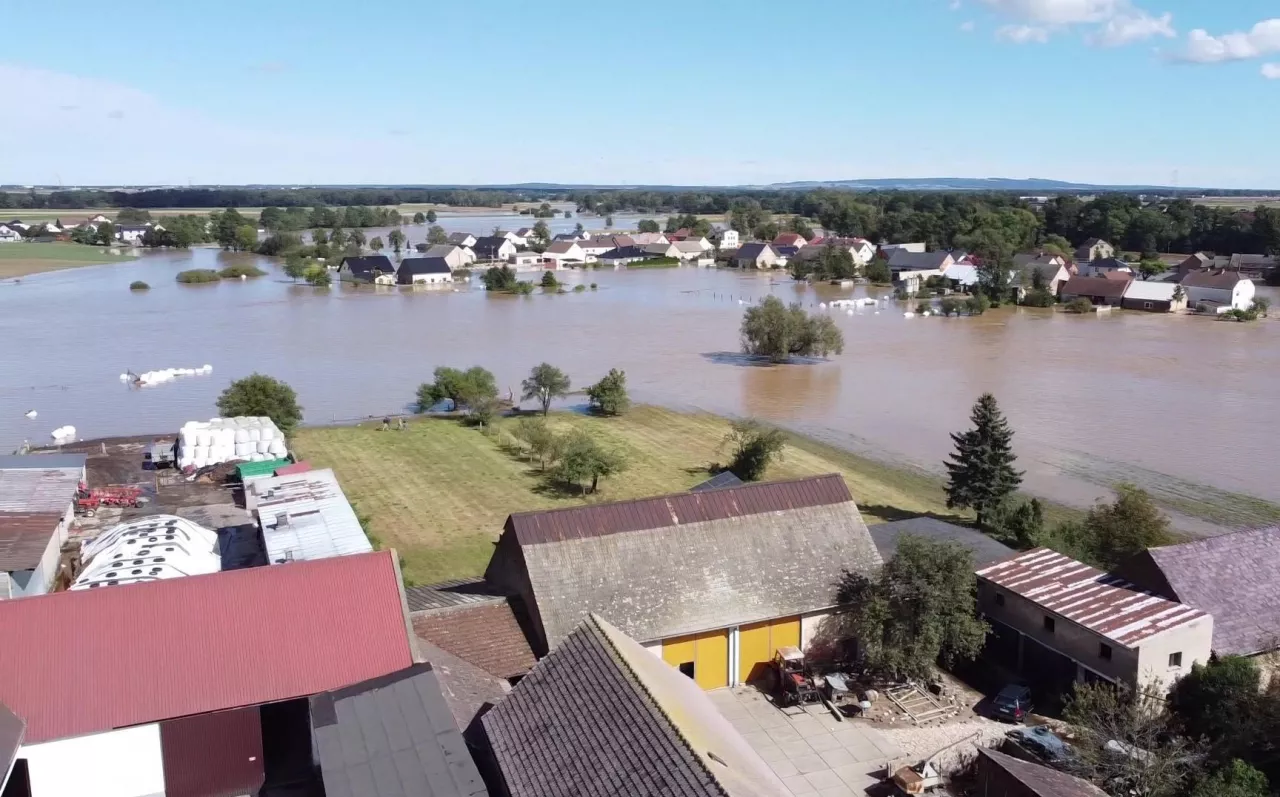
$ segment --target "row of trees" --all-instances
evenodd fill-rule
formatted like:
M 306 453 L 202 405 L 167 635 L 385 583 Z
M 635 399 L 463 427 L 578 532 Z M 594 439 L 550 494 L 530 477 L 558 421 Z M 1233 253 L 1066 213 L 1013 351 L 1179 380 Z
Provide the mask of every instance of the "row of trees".
M 124 191 L 78 190 L 39 193 L 34 190 L 24 194 L 0 191 L 0 208 L 33 209 L 73 209 L 94 207 L 143 208 L 313 207 L 320 206 L 392 206 L 406 203 L 499 208 L 504 204 L 535 199 L 546 193 L 500 189 L 388 188 L 353 189 L 341 188 L 306 189 L 276 188 L 172 188 L 136 192 Z
M 276 206 L 264 207 L 259 216 L 259 223 L 269 231 L 298 231 L 308 229 L 327 229 L 336 227 L 357 228 L 395 226 L 402 224 L 402 216 L 394 207 L 351 205 L 335 208 L 322 205 L 317 205 L 309 208 L 297 206 L 283 208 Z

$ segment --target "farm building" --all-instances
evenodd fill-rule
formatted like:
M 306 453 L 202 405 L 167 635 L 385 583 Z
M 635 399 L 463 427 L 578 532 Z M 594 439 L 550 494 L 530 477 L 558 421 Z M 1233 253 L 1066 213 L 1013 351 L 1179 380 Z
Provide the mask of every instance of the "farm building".
M 370 552 L 373 548 L 358 519 L 330 468 L 256 479 L 248 484 L 245 491 L 246 508 L 259 520 L 268 561 L 272 564 L 309 560 Z
M 84 481 L 86 456 L 82 455 L 36 455 L 0 456 L 0 600 L 44 594 L 52 589 L 57 577 L 62 544 L 67 541 L 74 516 L 78 486 Z
M 446 285 L 452 283 L 452 272 L 448 260 L 444 257 L 423 257 L 404 258 L 397 272 L 397 282 L 402 285 Z

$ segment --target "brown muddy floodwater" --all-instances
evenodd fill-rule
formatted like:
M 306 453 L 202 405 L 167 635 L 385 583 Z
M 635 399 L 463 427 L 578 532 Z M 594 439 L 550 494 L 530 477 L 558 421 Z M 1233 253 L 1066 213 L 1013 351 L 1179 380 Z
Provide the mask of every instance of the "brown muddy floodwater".
M 1280 503 L 1275 410 L 1280 393 L 1280 319 L 1243 324 L 1135 313 L 1082 317 L 1028 309 L 1001 310 L 980 318 L 903 318 L 903 305 L 831 313 L 845 333 L 846 350 L 829 362 L 761 367 L 736 356 L 743 304 L 770 294 L 811 305 L 867 291 L 797 286 L 783 275 L 700 269 L 567 272 L 568 284 L 598 282 L 599 290 L 578 294 L 495 297 L 464 283 L 454 291 L 378 288 L 318 290 L 288 282 L 272 260 L 203 250 L 149 253 L 133 263 L 50 273 L 0 284 L 0 451 L 49 442 L 51 430 L 70 423 L 82 438 L 176 430 L 186 420 L 212 417 L 216 396 L 230 380 L 257 371 L 284 379 L 297 389 L 309 424 L 402 412 L 436 365 L 482 365 L 495 372 L 502 392 L 515 391 L 530 367 L 545 360 L 566 369 L 577 389 L 616 367 L 624 369 L 635 401 L 766 419 L 863 453 L 937 470 L 950 448 L 948 433 L 966 427 L 970 405 L 983 390 L 995 393 L 1017 431 L 1016 446 L 1029 490 L 1050 498 L 1085 506 L 1120 479 L 1156 490 L 1172 509 L 1183 499 L 1213 501 L 1224 521 L 1244 526 L 1265 521 L 1229 493 L 1244 493 Z M 175 284 L 177 270 L 252 261 L 272 271 L 267 278 L 199 286 Z M 213 375 L 183 377 L 156 387 L 134 390 L 118 380 L 121 372 L 209 365 Z M 127 285 L 138 278 L 152 284 L 150 292 L 130 293 Z

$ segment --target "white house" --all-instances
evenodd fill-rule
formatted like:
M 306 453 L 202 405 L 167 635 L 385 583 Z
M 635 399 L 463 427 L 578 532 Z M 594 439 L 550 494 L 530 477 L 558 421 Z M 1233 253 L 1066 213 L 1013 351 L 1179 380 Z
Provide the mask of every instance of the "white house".
M 544 255 L 531 251 L 524 251 L 514 253 L 508 257 L 508 263 L 514 267 L 519 268 L 533 268 L 538 266 L 542 261 Z
M 595 262 L 596 256 L 587 254 L 578 241 L 558 241 L 551 244 L 543 254 L 543 259 L 555 262 L 558 268 L 573 263 L 580 263 Z
M 879 248 L 886 258 L 892 257 L 892 254 L 897 251 L 902 251 L 919 254 L 926 252 L 927 248 L 926 244 L 922 242 L 911 242 L 913 243 L 881 244 Z
M 1191 272 L 1184 277 L 1181 283 L 1186 295 L 1188 306 L 1204 312 L 1222 313 L 1234 309 L 1247 310 L 1252 306 L 1256 290 L 1253 282 L 1239 272 L 1226 270 L 1206 270 Z
M 504 261 L 518 250 L 516 245 L 502 236 L 491 236 L 476 239 L 471 247 L 475 254 L 477 260 L 484 261 Z
M 451 244 L 437 244 L 429 247 L 422 253 L 422 257 L 429 258 L 438 257 L 444 259 L 452 269 L 464 268 L 475 262 L 475 254 L 471 249 Z
M 381 255 L 360 257 L 344 257 L 338 270 L 340 280 L 351 282 L 366 282 L 375 284 L 394 285 L 397 280 L 397 270 L 388 257 Z
M 655 257 L 647 252 L 648 246 L 644 247 L 632 245 L 611 250 L 599 256 L 598 261 L 601 264 L 615 267 L 628 265 L 635 262 L 640 262 Z
M 513 244 L 517 247 L 523 247 L 528 245 L 527 237 L 516 232 L 503 231 L 499 236 L 504 238 Z
M 751 242 L 740 246 L 734 257 L 735 263 L 739 268 L 760 268 L 765 269 L 778 267 L 784 262 L 770 243 Z
M 740 244 L 740 240 L 738 231 L 733 229 L 725 229 L 720 234 L 720 248 L 728 250 L 738 248 Z
M 87 221 L 92 224 L 95 225 L 110 221 L 108 217 L 102 214 L 96 214 L 88 219 Z
M 444 257 L 417 257 L 403 259 L 395 276 L 396 282 L 402 285 L 446 285 L 452 283 L 451 269 Z
M 642 247 L 657 243 L 669 243 L 668 239 L 662 232 L 656 233 L 635 233 L 629 236 L 632 239 L 633 245 Z
M 13 242 L 22 241 L 22 236 L 20 231 L 6 224 L 0 224 L 0 243 Z
M 681 258 L 681 251 L 677 244 L 682 242 L 653 243 L 643 248 L 644 252 L 651 258 Z
M 710 249 L 710 244 L 705 247 L 702 244 L 707 243 L 705 238 L 698 240 L 693 240 L 679 241 L 669 245 L 677 251 L 676 257 L 685 261 L 701 259 Z
M 475 246 L 477 242 L 477 237 L 469 233 L 463 232 L 456 232 L 449 235 L 448 242 L 465 248 L 470 248 Z
M 134 244 L 138 243 L 142 238 L 152 227 L 145 225 L 119 225 L 114 228 L 116 239 L 125 243 Z
M 631 245 L 631 239 L 623 236 L 609 236 L 582 240 L 575 242 L 584 254 L 594 259 L 607 252 L 619 247 Z
M 1105 257 L 1092 260 L 1079 262 L 1077 266 L 1079 276 L 1105 276 L 1109 273 L 1116 272 L 1123 272 L 1132 273 L 1132 268 L 1128 263 L 1113 257 Z

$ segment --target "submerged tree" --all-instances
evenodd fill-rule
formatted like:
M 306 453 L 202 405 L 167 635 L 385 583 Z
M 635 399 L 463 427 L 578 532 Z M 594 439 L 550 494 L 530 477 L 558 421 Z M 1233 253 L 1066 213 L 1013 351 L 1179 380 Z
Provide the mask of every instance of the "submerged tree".
M 591 409 L 598 414 L 614 416 L 620 415 L 626 412 L 630 405 L 630 401 L 626 389 L 626 379 L 625 372 L 612 368 L 609 373 L 598 382 L 586 389 Z
M 302 409 L 298 404 L 295 391 L 284 382 L 265 375 L 256 373 L 235 381 L 221 393 L 217 401 L 219 414 L 225 417 L 252 416 L 267 416 L 286 435 L 291 435 L 302 418 Z
M 778 297 L 768 296 L 757 306 L 746 309 L 741 327 L 742 349 L 745 354 L 767 357 L 775 362 L 783 362 L 795 356 L 810 357 L 826 357 L 831 354 L 840 354 L 843 350 L 843 334 L 828 315 L 807 315 L 799 303 L 787 307 Z
M 482 367 L 474 366 L 464 371 L 454 368 L 441 366 L 436 368 L 433 373 L 434 382 L 421 384 L 417 391 L 417 408 L 419 412 L 426 412 L 444 400 L 452 401 L 455 409 L 471 411 L 482 402 L 496 398 L 497 392 L 496 381 L 493 374 Z
M 1012 468 L 1016 458 L 1011 445 L 1013 432 L 991 393 L 982 395 L 973 407 L 971 418 L 975 428 L 951 435 L 955 445 L 955 451 L 945 465 L 948 472 L 947 503 L 948 508 L 971 508 L 976 511 L 978 526 L 985 528 L 990 513 L 1002 504 L 1016 491 L 1021 482 L 1022 473 Z

